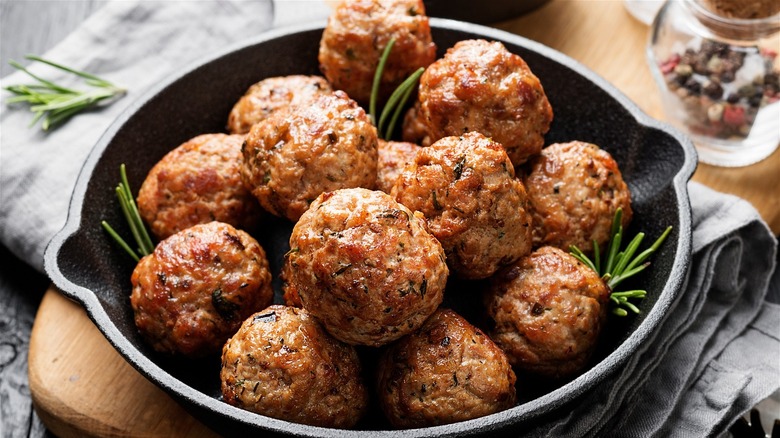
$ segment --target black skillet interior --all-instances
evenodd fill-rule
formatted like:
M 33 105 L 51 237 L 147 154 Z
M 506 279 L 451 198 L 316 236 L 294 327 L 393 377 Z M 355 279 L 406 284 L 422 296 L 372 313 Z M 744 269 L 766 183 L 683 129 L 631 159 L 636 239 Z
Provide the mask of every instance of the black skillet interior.
M 137 334 L 129 304 L 130 276 L 135 264 L 102 230 L 99 223 L 104 219 L 129 237 L 114 195 L 120 164 L 126 163 L 130 184 L 136 191 L 151 167 L 172 148 L 199 134 L 224 131 L 229 110 L 250 85 L 265 77 L 293 74 L 318 74 L 317 55 L 321 27 L 311 26 L 293 31 L 278 31 L 195 66 L 135 103 L 105 134 L 86 162 L 73 197 L 68 224 L 53 240 L 46 252 L 47 271 L 63 292 L 83 304 L 96 324 L 123 356 L 151 380 L 161 386 L 218 431 L 228 434 L 237 430 L 267 430 L 302 435 L 346 436 L 341 432 L 298 425 L 271 419 L 234 408 L 219 401 L 219 357 L 195 361 L 164 357 L 152 351 Z M 475 421 L 399 433 L 398 436 L 466 435 L 519 426 L 572 400 L 601 380 L 623 362 L 661 319 L 664 311 L 680 288 L 690 257 L 690 212 L 685 184 L 695 168 L 695 154 L 690 143 L 670 129 L 648 118 L 614 88 L 578 64 L 548 48 L 509 34 L 470 24 L 432 18 L 433 36 L 441 54 L 459 40 L 474 38 L 502 40 L 509 50 L 522 56 L 541 81 L 554 109 L 554 121 L 546 143 L 580 140 L 597 144 L 614 155 L 632 192 L 635 217 L 629 231 L 643 230 L 653 239 L 669 224 L 675 228 L 650 268 L 638 280 L 648 291 L 648 298 L 639 304 L 642 314 L 617 321 L 613 317 L 588 371 L 576 379 L 551 385 L 523 385 L 518 407 Z M 278 272 L 292 225 L 284 220 L 273 220 L 255 236 L 268 252 L 274 274 Z M 460 282 L 449 292 L 446 303 L 479 325 L 478 283 Z M 371 430 L 388 428 L 377 412 L 371 413 L 358 427 Z M 362 351 L 367 358 L 374 352 Z M 277 302 L 281 302 L 277 284 Z

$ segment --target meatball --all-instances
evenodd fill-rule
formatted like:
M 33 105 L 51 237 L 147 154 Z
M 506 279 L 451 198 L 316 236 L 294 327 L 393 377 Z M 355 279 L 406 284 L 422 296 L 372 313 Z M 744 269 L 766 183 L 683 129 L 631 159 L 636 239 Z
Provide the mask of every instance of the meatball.
M 412 143 L 406 142 L 385 141 L 380 139 L 378 143 L 378 165 L 377 188 L 382 191 L 389 194 L 400 172 L 407 164 L 413 160 L 420 146 Z
M 429 147 L 421 149 L 413 162 L 402 171 L 391 193 L 399 203 L 424 214 L 431 232 L 441 243 L 446 253 L 449 268 L 463 278 L 478 279 L 489 277 L 502 266 L 513 262 L 530 252 L 532 246 L 531 217 L 528 212 L 526 192 L 521 181 L 515 178 L 513 166 L 501 145 L 476 132 L 471 132 L 458 137 L 445 137 Z
M 338 91 L 328 95 L 322 95 L 308 106 L 292 107 L 286 111 L 280 111 L 254 126 L 247 137 L 243 151 L 242 179 L 267 211 L 296 222 L 313 200 L 322 193 L 342 188 L 361 187 L 374 188 L 377 175 L 377 132 L 363 109 L 343 92 Z
M 424 146 L 428 146 L 432 143 L 431 139 L 431 135 L 425 122 L 420 116 L 420 102 L 416 101 L 414 104 L 406 113 L 403 120 L 402 133 L 402 137 L 403 141 L 412 143 Z
M 322 194 L 295 226 L 290 239 L 290 249 L 285 262 L 292 265 L 287 271 L 302 304 L 337 339 L 355 345 L 379 346 L 395 340 L 419 327 L 436 309 L 442 301 L 448 273 L 444 252 L 440 244 L 426 229 L 424 219 L 382 192 L 363 189 L 345 189 Z
M 251 86 L 235 105 L 229 115 L 227 126 L 230 133 L 237 134 L 247 134 L 253 125 L 265 119 L 275 112 L 293 105 L 307 105 L 321 95 L 328 94 L 333 91 L 329 83 L 323 78 L 319 76 L 295 75 L 267 78 Z
M 601 328 L 605 321 L 610 292 L 597 273 L 560 249 L 548 246 L 540 248 L 511 266 L 504 268 L 493 277 L 485 297 L 486 310 L 495 326 L 489 333 L 492 338 L 507 354 L 511 363 L 519 370 L 555 379 L 569 377 L 581 371 L 594 350 Z
M 508 51 L 501 43 L 482 40 L 467 40 L 459 42 L 447 51 L 446 55 L 432 64 L 421 77 L 419 90 L 420 112 L 419 116 L 426 123 L 434 141 L 445 136 L 460 135 L 469 131 L 477 131 L 493 139 L 504 146 L 514 165 L 519 165 L 542 149 L 544 142 L 544 135 L 549 129 L 553 116 L 553 112 L 540 82 L 521 57 Z
M 242 161 L 241 148 L 244 139 L 242 135 L 206 134 L 196 137 L 182 144 L 163 157 L 150 171 L 140 189 L 137 200 L 140 215 L 149 226 L 152 233 L 159 239 L 163 239 L 191 226 L 216 220 L 230 224 L 238 228 L 249 230 L 256 226 L 262 216 L 262 210 L 256 200 L 241 182 L 240 169 Z
M 378 364 L 378 393 L 381 407 L 389 421 L 396 427 L 407 428 L 417 428 L 463 421 L 491 414 L 514 406 L 516 400 L 515 375 L 504 352 L 487 336 L 452 310 L 444 309 L 438 311 L 427 320 L 420 329 L 396 342 L 385 351 Z
M 529 163 L 529 170 L 523 179 L 528 192 L 534 226 L 533 238 L 535 246 L 550 245 L 567 251 L 572 244 L 588 254 L 592 253 L 594 239 L 603 251 L 609 240 L 614 214 L 618 208 L 622 208 L 622 226 L 627 227 L 632 217 L 630 193 L 616 162 L 609 153 L 592 144 L 576 141 L 550 145 Z
M 203 356 L 219 352 L 226 340 L 233 335 L 245 318 L 270 304 L 273 298 L 269 265 L 263 248 L 248 234 L 225 223 L 211 222 L 191 227 L 169 237 L 158 244 L 153 253 L 141 259 L 132 274 L 131 280 L 133 288 L 130 298 L 138 330 L 155 350 L 166 353 L 178 353 L 191 357 Z
M 274 418 L 321 427 L 351 428 L 365 412 L 368 401 L 368 392 L 361 379 L 361 366 L 355 348 L 333 339 L 304 309 L 273 305 L 245 320 L 236 334 L 225 344 L 222 355 L 221 386 L 224 401 L 232 405 Z
M 303 307 L 295 284 L 289 280 L 292 274 L 292 265 L 288 263 L 284 263 L 281 268 L 279 275 L 281 282 L 281 287 L 283 294 L 284 303 L 288 306 L 297 307 Z
M 363 104 L 369 102 L 375 71 L 383 51 L 391 39 L 395 40 L 380 81 L 380 95 L 385 99 L 405 79 L 420 67 L 426 67 L 436 59 L 436 47 L 432 40 L 429 22 L 422 0 L 348 0 L 340 3 L 329 19 L 322 36 L 319 52 L 320 69 L 334 88 L 344 90 L 349 96 Z

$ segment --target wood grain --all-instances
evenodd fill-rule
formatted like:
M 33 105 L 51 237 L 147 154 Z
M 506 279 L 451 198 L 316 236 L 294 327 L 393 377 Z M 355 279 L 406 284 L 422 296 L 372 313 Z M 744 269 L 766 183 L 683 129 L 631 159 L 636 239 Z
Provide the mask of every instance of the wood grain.
M 77 437 L 125 437 L 129 436 L 192 437 L 216 437 L 217 435 L 193 418 L 165 393 L 130 366 L 105 339 L 80 306 L 68 300 L 52 287 L 44 297 L 38 311 L 30 342 L 28 375 L 34 404 L 39 415 L 48 428 L 60 438 Z
M 12 59 L 26 65 L 30 63 L 23 57 L 29 54 L 40 55 L 64 38 L 85 19 L 104 4 L 106 0 L 2 0 L 0 4 L 0 25 L 4 38 L 13 41 L 0 43 L 0 77 L 4 77 L 16 70 L 7 63 Z
M 62 298 L 54 289 L 50 289 L 43 300 L 33 330 L 30 348 L 30 386 L 39 412 L 48 426 L 61 437 L 92 435 L 111 436 L 212 436 L 211 432 L 189 416 L 166 395 L 134 370 L 116 353 L 78 306 Z M 585 1 L 555 0 L 545 6 L 517 19 L 499 23 L 496 27 L 536 40 L 571 56 L 611 82 L 653 117 L 663 119 L 660 99 L 647 66 L 644 53 L 649 28 L 632 18 L 624 9 L 621 1 Z M 753 203 L 776 234 L 780 234 L 780 200 L 776 188 L 780 179 L 780 153 L 775 153 L 768 159 L 756 165 L 737 169 L 727 169 L 704 165 L 698 167 L 693 179 L 718 190 L 739 195 Z

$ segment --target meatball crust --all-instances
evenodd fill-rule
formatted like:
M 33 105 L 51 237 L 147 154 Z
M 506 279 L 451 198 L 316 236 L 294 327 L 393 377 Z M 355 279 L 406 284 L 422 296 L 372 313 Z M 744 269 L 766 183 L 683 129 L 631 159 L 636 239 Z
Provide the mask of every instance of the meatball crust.
M 485 297 L 486 309 L 495 326 L 490 332 L 491 337 L 507 354 L 511 363 L 519 370 L 552 378 L 566 378 L 581 371 L 594 350 L 601 329 L 605 321 L 610 292 L 598 274 L 564 251 L 550 246 L 540 248 L 511 266 L 504 268 L 493 277 Z
M 418 68 L 430 65 L 436 59 L 436 46 L 432 40 L 429 22 L 422 0 L 348 0 L 340 3 L 329 19 L 322 36 L 318 57 L 321 71 L 335 89 L 344 90 L 352 98 L 366 105 L 369 101 L 375 72 L 383 51 L 391 39 L 395 40 L 380 81 L 380 96 L 387 98 L 398 85 Z
M 414 159 L 415 155 L 422 148 L 416 144 L 407 142 L 385 141 L 380 139 L 378 143 L 378 162 L 377 189 L 389 194 L 398 176 L 403 168 Z
M 273 305 L 245 320 L 238 331 L 224 346 L 222 355 L 221 386 L 224 401 L 232 405 L 274 418 L 321 427 L 351 428 L 365 412 L 368 401 L 368 392 L 361 379 L 361 366 L 355 348 L 335 340 L 304 309 Z
M 321 195 L 295 226 L 290 239 L 290 249 L 285 262 L 292 266 L 287 272 L 303 306 L 337 339 L 355 345 L 379 346 L 395 340 L 419 327 L 436 309 L 442 301 L 448 273 L 444 252 L 440 244 L 426 229 L 422 215 L 416 215 L 383 192 L 363 189 L 344 189 Z
M 534 75 L 521 57 L 508 51 L 501 43 L 482 40 L 465 40 L 458 43 L 448 50 L 444 57 L 431 64 L 421 77 L 419 90 L 420 116 L 427 125 L 434 141 L 445 136 L 460 135 L 469 131 L 478 131 L 503 145 L 514 165 L 519 165 L 542 149 L 544 142 L 544 135 L 549 129 L 553 116 L 552 110 L 539 79 Z
M 529 168 L 523 179 L 528 192 L 534 224 L 533 237 L 535 246 L 550 245 L 567 251 L 571 245 L 575 245 L 588 254 L 592 254 L 594 238 L 603 251 L 609 240 L 614 214 L 618 208 L 622 208 L 622 226 L 627 227 L 632 217 L 630 192 L 615 161 L 609 153 L 592 144 L 576 141 L 550 145 L 530 161 Z
M 479 133 L 471 132 L 458 137 L 445 137 L 429 147 L 420 150 L 411 164 L 404 168 L 393 187 L 392 194 L 398 202 L 424 214 L 431 232 L 441 243 L 446 253 L 449 268 L 463 278 L 476 279 L 487 278 L 502 266 L 513 262 L 530 252 L 532 244 L 531 217 L 528 211 L 526 192 L 521 181 L 515 178 L 513 166 L 502 146 Z
M 406 113 L 403 120 L 402 131 L 402 137 L 403 141 L 420 145 L 424 147 L 428 146 L 432 143 L 430 134 L 426 123 L 420 116 L 420 103 L 418 99 Z
M 241 182 L 240 169 L 242 161 L 241 148 L 244 139 L 243 135 L 204 134 L 187 141 L 164 156 L 150 171 L 140 189 L 137 200 L 139 212 L 157 238 L 162 239 L 197 224 L 206 223 L 214 220 L 227 223 L 242 229 L 253 229 L 262 217 L 262 211 L 259 204 Z
M 378 394 L 382 410 L 393 425 L 400 428 L 418 428 L 463 421 L 498 412 L 514 406 L 516 400 L 515 375 L 504 352 L 487 336 L 452 310 L 440 309 L 425 322 L 421 328 L 390 346 L 383 354 L 378 365 Z
M 331 85 L 323 77 L 310 75 L 290 75 L 286 76 L 266 78 L 251 86 L 233 107 L 229 115 L 227 126 L 230 133 L 237 134 L 247 134 L 253 125 L 265 119 L 275 112 L 293 105 L 307 105 L 321 95 L 333 92 Z
M 313 200 L 322 193 L 342 188 L 361 187 L 374 188 L 377 175 L 377 132 L 363 109 L 343 92 L 337 91 L 329 95 L 323 95 L 307 106 L 293 107 L 286 111 L 280 111 L 254 126 L 248 135 L 243 150 L 242 179 L 266 210 L 276 215 L 297 221 Z
M 178 353 L 191 357 L 198 357 L 219 352 L 226 340 L 235 332 L 246 317 L 270 304 L 273 298 L 269 265 L 264 250 L 250 235 L 227 224 L 215 222 L 193 226 L 173 235 L 159 243 L 152 254 L 142 258 L 132 273 L 131 280 L 133 288 L 130 298 L 138 330 L 155 350 L 165 353 Z
M 298 292 L 295 282 L 290 281 L 292 273 L 293 267 L 290 263 L 284 263 L 280 270 L 279 277 L 281 281 L 281 287 L 283 294 L 283 298 L 285 305 L 295 307 L 303 307 Z

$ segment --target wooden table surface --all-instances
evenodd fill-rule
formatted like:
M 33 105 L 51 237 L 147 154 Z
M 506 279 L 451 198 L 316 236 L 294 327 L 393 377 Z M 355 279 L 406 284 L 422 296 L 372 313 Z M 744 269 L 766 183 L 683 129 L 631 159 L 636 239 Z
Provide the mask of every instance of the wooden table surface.
M 164 393 L 129 366 L 113 349 L 94 326 L 80 307 L 66 300 L 52 288 L 47 293 L 40 306 L 31 338 L 29 357 L 30 386 L 37 409 L 47 426 L 59 436 L 213 436 L 212 432 L 188 415 Z M 556 0 L 522 17 L 498 23 L 496 27 L 539 41 L 578 60 L 614 84 L 653 117 L 663 119 L 660 99 L 646 63 L 644 50 L 648 37 L 648 27 L 634 19 L 625 10 L 621 1 L 577 1 Z M 701 164 L 692 179 L 720 191 L 737 194 L 754 204 L 775 234 L 780 234 L 780 199 L 776 188 L 780 179 L 780 151 L 763 162 L 745 168 L 727 169 Z

